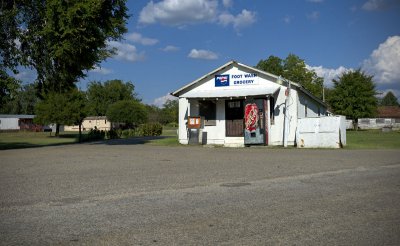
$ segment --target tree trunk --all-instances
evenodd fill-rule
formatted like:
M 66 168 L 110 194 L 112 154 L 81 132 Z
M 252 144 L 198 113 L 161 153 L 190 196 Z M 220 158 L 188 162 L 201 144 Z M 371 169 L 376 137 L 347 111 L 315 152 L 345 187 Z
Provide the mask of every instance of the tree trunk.
M 59 123 L 56 123 L 56 131 L 55 136 L 58 137 L 59 137 L 60 125 Z
M 79 124 L 79 143 L 83 142 L 82 141 L 82 130 L 81 132 L 82 125 L 82 121 L 80 121 Z
M 354 119 L 353 124 L 354 130 L 358 131 L 358 119 Z

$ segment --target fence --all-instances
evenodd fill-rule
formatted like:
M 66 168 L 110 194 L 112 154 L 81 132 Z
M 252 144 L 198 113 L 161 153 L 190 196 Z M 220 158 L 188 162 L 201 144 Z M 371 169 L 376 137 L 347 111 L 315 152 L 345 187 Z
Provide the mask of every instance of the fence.
M 362 118 L 358 120 L 358 128 L 361 129 L 380 129 L 387 128 L 396 129 L 400 129 L 400 118 Z M 353 128 L 353 124 L 352 120 L 346 120 L 346 127 L 347 129 L 351 129 Z

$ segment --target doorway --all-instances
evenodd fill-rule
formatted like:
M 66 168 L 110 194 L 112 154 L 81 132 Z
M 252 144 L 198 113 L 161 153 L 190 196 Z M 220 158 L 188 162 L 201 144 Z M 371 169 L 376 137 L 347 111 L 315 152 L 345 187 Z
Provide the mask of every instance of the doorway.
M 244 109 L 243 104 L 244 106 L 244 100 L 228 100 L 226 101 L 225 102 L 225 110 L 226 132 L 226 137 L 243 137 L 244 135 Z

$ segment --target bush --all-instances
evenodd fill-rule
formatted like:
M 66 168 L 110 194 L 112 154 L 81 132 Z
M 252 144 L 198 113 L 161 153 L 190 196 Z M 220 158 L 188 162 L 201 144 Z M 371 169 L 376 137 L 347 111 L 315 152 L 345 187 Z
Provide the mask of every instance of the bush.
M 86 140 L 88 141 L 97 140 L 101 140 L 105 139 L 106 132 L 102 130 L 101 131 L 96 129 L 91 129 L 87 135 L 87 136 Z
M 146 123 L 148 124 L 143 124 L 138 127 L 136 132 L 138 136 L 160 136 L 162 133 L 162 125 L 158 123 Z
M 108 131 L 107 130 L 106 135 L 107 139 L 117 139 L 119 138 L 119 134 L 118 133 L 115 129 L 112 129 Z

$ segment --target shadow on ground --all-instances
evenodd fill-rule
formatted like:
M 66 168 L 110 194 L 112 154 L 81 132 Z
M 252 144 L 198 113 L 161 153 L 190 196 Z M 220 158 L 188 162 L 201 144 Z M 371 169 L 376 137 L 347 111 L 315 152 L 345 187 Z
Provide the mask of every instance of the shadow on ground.
M 107 145 L 136 145 L 145 144 L 150 142 L 154 140 L 158 140 L 162 139 L 173 138 L 169 136 L 149 136 L 147 137 L 139 137 L 120 139 L 113 139 L 100 141 L 92 142 L 86 142 L 86 143 L 94 145 L 104 144 Z

